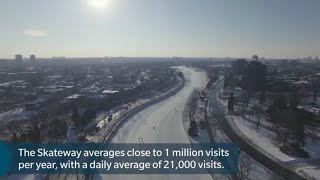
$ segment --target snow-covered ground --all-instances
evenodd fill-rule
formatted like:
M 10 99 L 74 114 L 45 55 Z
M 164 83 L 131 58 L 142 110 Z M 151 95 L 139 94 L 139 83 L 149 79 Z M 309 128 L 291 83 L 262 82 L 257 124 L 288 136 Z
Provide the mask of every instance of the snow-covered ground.
M 240 156 L 244 157 L 250 165 L 248 165 L 248 175 L 250 179 L 268 180 L 271 179 L 277 179 L 277 176 L 272 172 L 257 162 L 252 158 L 250 156 L 243 152 L 241 152 Z M 214 134 L 214 139 L 216 143 L 226 143 L 231 142 L 230 140 L 220 127 L 218 127 L 217 129 L 216 127 L 216 131 L 212 128 L 211 129 L 213 136 Z M 209 121 L 211 128 L 212 126 L 213 127 L 216 122 L 217 124 L 217 120 L 214 117 L 210 110 L 208 110 L 208 118 L 212 120 Z M 222 99 L 218 98 L 220 107 L 225 109 L 226 112 L 227 101 Z M 220 89 L 219 94 L 223 93 Z
M 285 162 L 289 162 L 295 160 L 304 161 L 300 158 L 291 157 L 283 153 L 279 149 L 279 143 L 275 141 L 276 137 L 276 133 L 271 129 L 272 125 L 269 121 L 268 123 L 262 116 L 258 132 L 256 132 L 256 124 L 252 121 L 256 121 L 255 117 L 251 118 L 251 123 L 246 115 L 246 121 L 241 116 L 233 115 L 228 114 L 226 117 L 231 123 L 235 125 L 237 131 L 238 130 L 250 141 L 271 155 L 280 160 Z M 313 142 L 307 137 L 306 142 L 304 149 L 310 154 L 311 158 L 320 158 L 320 153 L 319 155 L 320 147 L 320 142 Z M 221 107 L 225 108 L 227 105 L 227 100 L 220 99 Z
M 309 166 L 301 168 L 297 171 L 302 174 L 309 179 L 316 179 L 318 180 L 320 177 L 320 167 L 318 166 Z
M 183 72 L 186 79 L 186 85 L 177 94 L 149 107 L 138 113 L 131 118 L 118 129 L 116 134 L 112 141 L 114 143 L 141 143 L 141 138 L 144 143 L 189 143 L 188 137 L 183 127 L 182 120 L 182 115 L 185 103 L 194 88 L 203 88 L 206 84 L 206 76 L 204 72 L 196 71 L 190 68 L 182 67 L 176 67 Z M 160 175 L 95 175 L 93 179 L 137 179 L 141 180 L 146 179 L 180 179 L 184 180 L 191 179 L 195 179 L 199 180 L 206 179 L 211 179 L 210 175 L 172 175 L 162 174 Z
M 289 156 L 280 151 L 279 148 L 280 144 L 276 140 L 276 133 L 272 129 L 272 123 L 268 122 L 263 118 L 261 118 L 261 124 L 257 133 L 256 129 L 255 118 L 253 116 L 249 122 L 247 115 L 245 120 L 241 117 L 235 115 L 227 114 L 226 117 L 230 124 L 234 125 L 233 127 L 235 131 L 246 138 L 261 151 L 271 157 L 279 160 L 289 165 L 296 167 L 296 171 L 302 174 L 306 177 L 311 178 L 320 179 L 319 162 L 317 166 L 311 166 L 306 163 L 314 161 L 320 161 L 320 142 L 318 141 L 312 142 L 310 138 L 306 138 L 306 143 L 304 149 L 309 153 L 310 157 L 306 159 Z M 227 104 L 227 99 L 219 99 L 221 108 L 226 108 Z M 221 90 L 219 94 L 222 94 Z
M 18 108 L 5 112 L 0 113 L 0 121 L 6 121 L 14 119 L 20 120 L 21 119 L 27 119 L 32 113 L 30 111 L 26 111 L 22 108 Z
M 8 180 L 15 180 L 19 179 L 28 180 L 40 180 L 45 179 L 46 175 L 42 175 L 30 174 L 22 175 L 18 174 L 20 175 L 12 175 L 8 177 L 3 178 L 3 179 Z M 0 179 L 2 180 L 1 176 Z
M 268 130 L 260 127 L 258 133 L 256 131 L 256 126 L 248 121 L 244 121 L 241 117 L 235 116 L 228 116 L 228 119 L 231 119 L 235 125 L 247 139 L 257 146 L 261 149 L 262 149 L 270 155 L 282 161 L 287 162 L 285 161 L 295 160 L 296 158 L 288 156 L 280 151 L 278 145 L 277 147 L 277 142 L 272 141 L 276 138 L 276 134 L 271 131 Z

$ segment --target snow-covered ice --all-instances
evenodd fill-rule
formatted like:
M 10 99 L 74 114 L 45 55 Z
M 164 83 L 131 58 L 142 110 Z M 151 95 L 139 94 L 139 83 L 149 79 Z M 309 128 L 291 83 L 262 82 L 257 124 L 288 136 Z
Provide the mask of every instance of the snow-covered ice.
M 194 69 L 183 67 L 176 67 L 181 71 L 182 71 L 187 81 L 184 87 L 177 94 L 149 107 L 138 113 L 131 118 L 119 128 L 115 136 L 112 140 L 113 143 L 140 143 L 138 138 L 142 138 L 144 143 L 190 143 L 187 135 L 183 127 L 182 120 L 182 115 L 186 101 L 194 88 L 204 88 L 206 84 L 206 76 L 204 72 L 196 71 Z M 199 180 L 206 179 L 211 179 L 211 175 L 172 175 L 163 174 L 159 175 L 95 175 L 94 179 L 135 179 L 143 180 L 144 179 L 182 179 L 180 180 L 195 179 Z

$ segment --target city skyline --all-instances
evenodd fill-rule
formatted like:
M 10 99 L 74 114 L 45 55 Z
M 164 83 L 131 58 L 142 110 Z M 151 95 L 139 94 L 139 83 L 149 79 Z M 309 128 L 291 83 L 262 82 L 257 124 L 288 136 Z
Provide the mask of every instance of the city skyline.
M 25 58 L 34 53 L 37 57 L 49 58 L 53 56 L 80 57 L 98 57 L 111 56 L 116 57 L 120 56 L 131 57 L 170 57 L 174 56 L 195 57 L 250 57 L 254 54 L 264 57 L 273 58 L 293 58 L 318 57 L 320 50 L 320 20 L 319 1 L 313 0 L 300 1 L 296 0 L 270 1 L 231 1 L 205 0 L 200 2 L 189 0 L 182 1 L 156 0 L 151 1 L 143 0 L 101 0 L 39 1 L 35 0 L 21 1 L 14 0 L 10 1 L 3 1 L 0 8 L 1 14 L 0 19 L 3 25 L 0 36 L 1 41 L 0 50 L 0 58 L 13 59 L 15 54 L 22 54 Z

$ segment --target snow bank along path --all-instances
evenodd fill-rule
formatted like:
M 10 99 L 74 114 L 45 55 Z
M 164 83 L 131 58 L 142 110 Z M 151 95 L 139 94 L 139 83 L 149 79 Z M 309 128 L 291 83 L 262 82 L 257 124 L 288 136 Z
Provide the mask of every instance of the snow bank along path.
M 128 120 L 118 129 L 116 134 L 111 141 L 114 143 L 190 143 L 187 135 L 183 127 L 182 120 L 182 115 L 185 104 L 189 96 L 194 88 L 198 88 L 200 89 L 204 88 L 207 82 L 207 78 L 204 72 L 200 72 L 191 68 L 183 67 L 177 67 L 184 75 L 186 80 L 186 84 L 177 94 L 147 108 L 138 113 Z M 171 175 L 161 174 L 159 175 L 95 175 L 93 179 L 108 179 L 123 180 L 128 179 L 132 180 L 135 179 L 139 180 L 150 179 L 156 180 L 160 179 L 189 180 L 195 179 L 199 180 L 206 179 L 211 179 L 211 175 Z

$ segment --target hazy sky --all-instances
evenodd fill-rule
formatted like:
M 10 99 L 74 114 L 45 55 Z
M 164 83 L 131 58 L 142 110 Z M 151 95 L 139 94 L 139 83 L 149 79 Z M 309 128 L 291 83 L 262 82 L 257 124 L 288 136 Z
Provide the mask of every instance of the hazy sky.
M 0 0 L 0 58 L 13 58 L 14 54 L 19 53 L 28 56 L 33 53 L 40 57 L 62 56 L 73 57 L 116 56 L 163 56 L 224 57 L 251 57 L 254 53 L 260 56 L 281 58 L 292 57 L 320 56 L 320 0 Z

